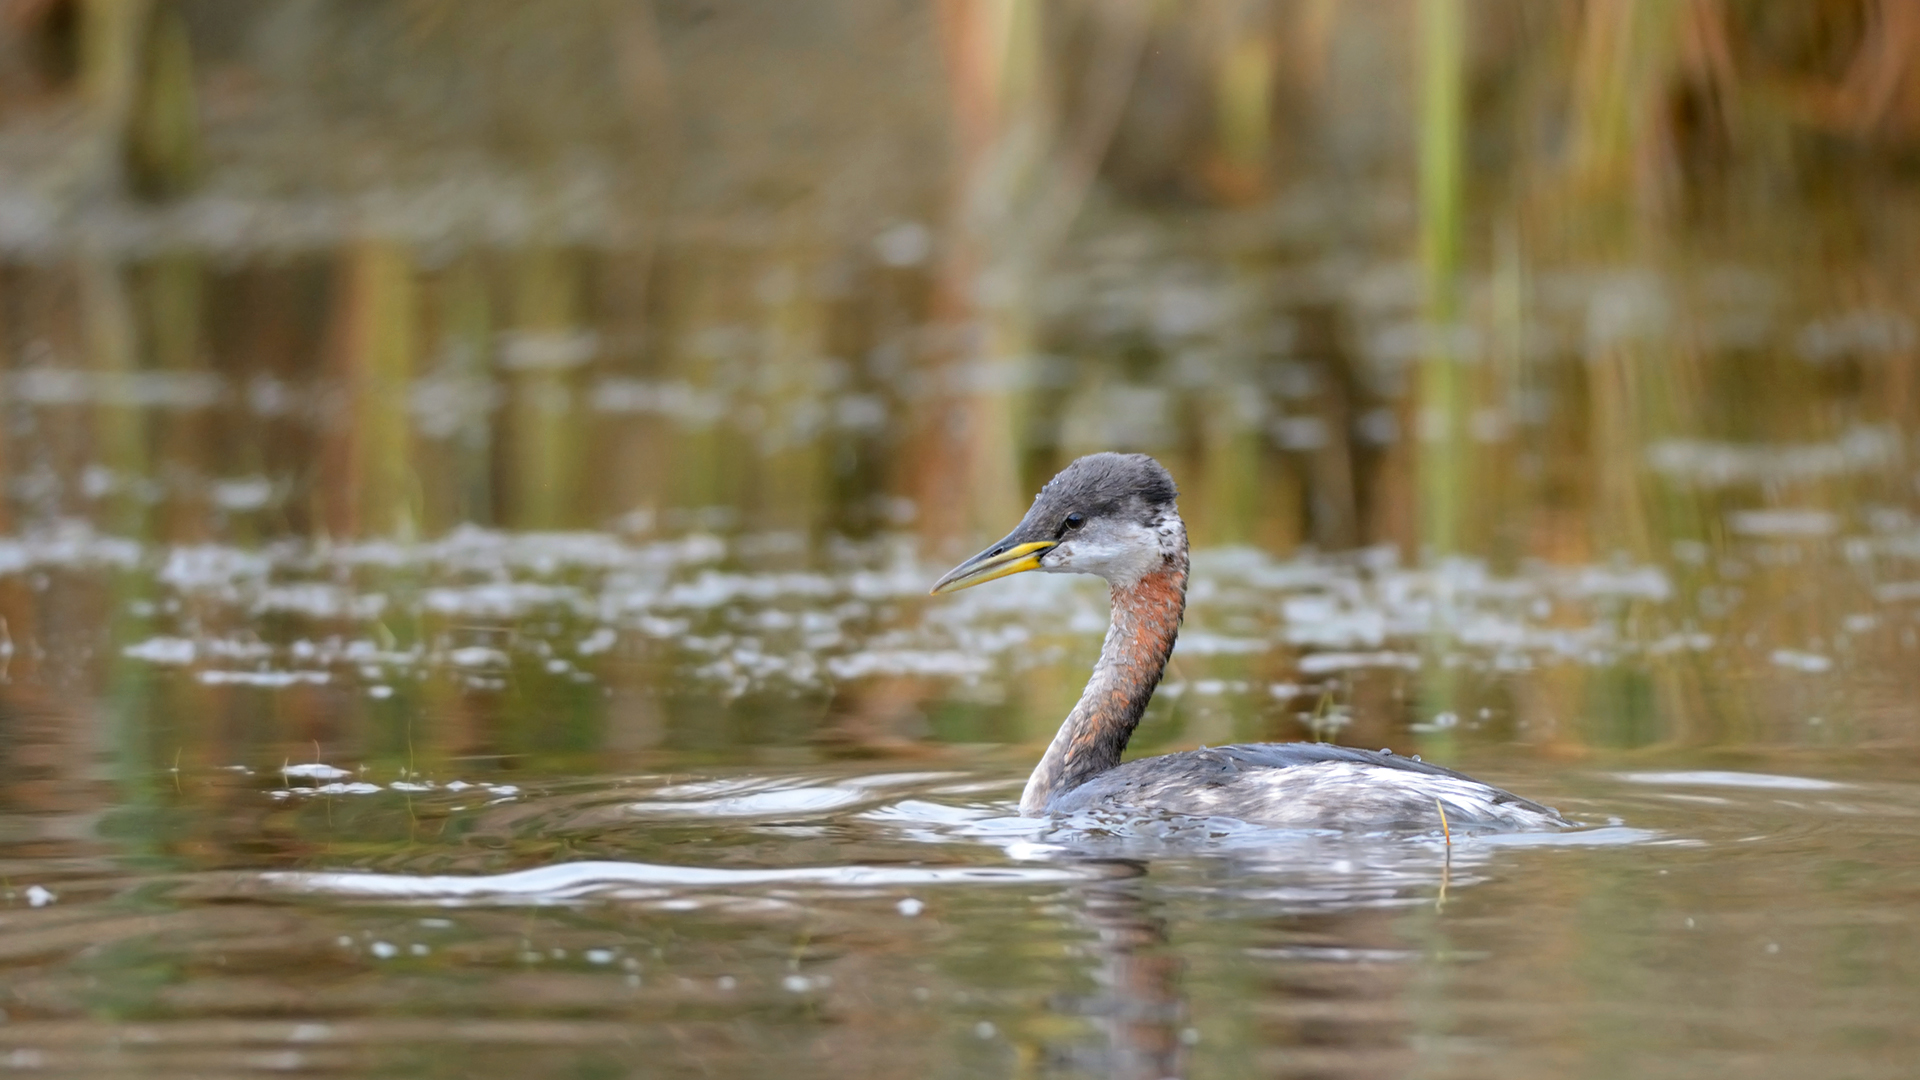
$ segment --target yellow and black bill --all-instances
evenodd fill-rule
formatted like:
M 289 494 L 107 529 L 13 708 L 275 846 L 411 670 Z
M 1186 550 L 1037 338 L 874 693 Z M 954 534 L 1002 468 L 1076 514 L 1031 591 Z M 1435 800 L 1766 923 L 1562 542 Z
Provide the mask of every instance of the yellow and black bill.
M 1039 569 L 1041 556 L 1058 545 L 1056 540 L 1021 540 L 1019 529 L 1006 538 L 953 568 L 933 585 L 931 595 L 948 593 L 1014 574 Z

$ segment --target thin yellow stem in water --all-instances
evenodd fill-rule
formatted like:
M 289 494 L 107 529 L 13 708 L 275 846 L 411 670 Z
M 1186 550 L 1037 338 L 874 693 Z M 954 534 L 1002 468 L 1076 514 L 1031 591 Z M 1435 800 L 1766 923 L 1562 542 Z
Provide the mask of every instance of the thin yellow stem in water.
M 1446 844 L 1450 849 L 1451 843 L 1450 829 L 1442 800 L 1436 796 L 1436 806 L 1438 810 Z

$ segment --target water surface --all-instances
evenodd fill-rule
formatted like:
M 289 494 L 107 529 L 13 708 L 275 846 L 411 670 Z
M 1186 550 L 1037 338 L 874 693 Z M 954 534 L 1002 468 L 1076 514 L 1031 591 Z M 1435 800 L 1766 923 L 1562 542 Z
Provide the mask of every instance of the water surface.
M 1049 826 L 1009 817 L 1017 776 L 951 756 L 908 772 L 849 767 L 576 777 L 516 775 L 510 787 L 479 763 L 462 780 L 359 774 L 352 780 L 188 769 L 165 780 L 153 807 L 109 810 L 96 836 L 75 837 L 70 813 L 16 811 L 8 817 L 4 1062 L 57 1075 L 247 1074 L 275 1070 L 386 1075 L 753 1075 L 775 1065 L 791 1075 L 1039 1073 L 1069 1075 L 1534 1075 L 1547 1072 L 1900 1076 L 1913 1058 L 1912 833 L 1920 802 L 1916 780 L 1815 759 L 1795 773 L 1606 770 L 1537 764 L 1494 773 L 1593 825 L 1576 833 L 1518 838 L 1366 838 L 1254 830 L 1228 822 L 1072 821 Z

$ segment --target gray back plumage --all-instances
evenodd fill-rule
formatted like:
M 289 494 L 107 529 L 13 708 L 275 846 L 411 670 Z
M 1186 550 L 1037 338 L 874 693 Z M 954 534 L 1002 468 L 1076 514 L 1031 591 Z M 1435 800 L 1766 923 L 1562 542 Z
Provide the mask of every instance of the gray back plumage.
M 1104 807 L 1156 808 L 1200 816 L 1219 814 L 1251 822 L 1294 827 L 1433 827 L 1439 825 L 1434 799 L 1444 799 L 1454 827 L 1549 828 L 1567 824 L 1556 811 L 1447 768 L 1394 753 L 1323 744 L 1289 743 L 1228 745 L 1132 761 L 1105 772 L 1055 798 L 1046 809 L 1057 814 Z

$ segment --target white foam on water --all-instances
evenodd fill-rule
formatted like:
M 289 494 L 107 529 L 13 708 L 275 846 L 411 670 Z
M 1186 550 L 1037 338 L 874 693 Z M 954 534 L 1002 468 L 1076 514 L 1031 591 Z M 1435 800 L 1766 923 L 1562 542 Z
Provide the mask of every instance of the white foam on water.
M 645 801 L 626 804 L 626 812 L 649 818 L 674 817 L 700 818 L 719 817 L 732 818 L 820 814 L 866 801 L 872 796 L 857 790 L 835 787 L 797 787 L 715 799 L 683 801 Z
M 811 816 L 871 801 L 890 789 L 929 783 L 956 777 L 957 773 L 926 771 L 844 777 L 830 784 L 806 784 L 778 778 L 727 779 L 666 786 L 650 792 L 653 798 L 626 805 L 627 812 L 646 818 L 741 818 Z
M 1455 846 L 1479 844 L 1500 847 L 1599 847 L 1626 846 L 1656 843 L 1683 846 L 1696 846 L 1699 841 L 1669 837 L 1659 831 L 1616 825 L 1552 832 L 1493 833 L 1454 839 Z
M 1847 784 L 1819 779 L 1786 775 L 1717 770 L 1695 770 L 1622 773 L 1613 774 L 1616 779 L 1631 783 L 1652 785 L 1737 787 L 1779 790 L 1835 790 L 1847 788 Z
M 626 650 L 673 664 L 673 677 L 729 699 L 755 692 L 802 693 L 869 679 L 938 679 L 987 702 L 1003 692 L 997 678 L 1056 664 L 1087 649 L 1107 627 L 1106 595 L 1100 582 L 1063 575 L 1023 577 L 1016 588 L 982 589 L 930 600 L 924 592 L 941 567 L 921 560 L 907 539 L 842 544 L 838 555 L 873 562 L 854 570 L 743 572 L 713 565 L 732 551 L 795 552 L 805 540 L 787 533 L 649 540 L 614 532 L 512 533 L 466 526 L 427 542 L 281 543 L 253 550 L 201 544 L 151 550 L 68 523 L 24 539 L 0 540 L 0 574 L 52 566 L 148 565 L 171 595 L 130 602 L 156 635 L 124 649 L 127 659 L 159 665 L 220 667 L 203 680 L 274 690 L 330 679 L 376 697 L 404 679 L 449 672 L 475 691 L 503 690 L 505 677 L 597 682 L 603 673 L 584 659 Z M 1163 693 L 1205 694 L 1244 678 L 1230 658 L 1297 652 L 1296 672 L 1308 678 L 1374 669 L 1420 671 L 1424 656 L 1414 645 L 1441 633 L 1451 644 L 1443 663 L 1480 670 L 1533 671 L 1560 665 L 1605 666 L 1634 658 L 1711 650 L 1717 640 L 1658 608 L 1676 598 L 1665 570 L 1628 562 L 1566 567 L 1529 563 L 1506 575 L 1466 558 L 1410 569 L 1386 551 L 1280 560 L 1250 547 L 1196 552 L 1187 618 L 1176 651 L 1186 665 Z M 1828 670 L 1838 659 L 1812 650 L 1779 649 L 1772 663 L 1809 674 Z M 290 616 L 294 640 L 261 641 L 258 616 Z M 1893 582 L 1874 587 L 1883 604 L 1920 596 L 1920 583 Z M 1875 551 L 1920 543 L 1905 525 L 1871 538 Z M 422 638 L 402 647 L 387 631 L 411 618 L 423 625 Z M 1619 619 L 1622 600 L 1652 605 L 1649 618 Z M 187 595 L 195 600 L 193 622 L 168 622 Z M 413 574 L 404 586 L 381 586 L 379 574 Z
M 1418 654 L 1392 651 L 1381 651 L 1368 653 L 1335 652 L 1309 654 L 1300 658 L 1298 668 L 1304 674 L 1318 674 L 1367 668 L 1395 668 L 1412 671 L 1420 669 L 1421 659 Z
M 1654 471 L 1710 489 L 1742 485 L 1779 484 L 1888 469 L 1897 465 L 1905 451 L 1905 439 L 1893 425 L 1859 425 L 1850 428 L 1831 441 L 1794 444 L 1747 444 L 1697 439 L 1665 439 L 1650 444 L 1646 458 Z
M 1778 509 L 1737 511 L 1728 515 L 1728 523 L 1733 532 L 1739 535 L 1781 539 L 1798 539 L 1826 537 L 1839 532 L 1840 521 L 1837 515 L 1823 510 L 1782 508 Z
M 196 673 L 195 678 L 204 685 L 239 685 L 274 689 L 278 689 L 300 684 L 323 685 L 332 681 L 332 675 L 324 671 L 245 671 L 203 670 Z
M 196 644 L 193 640 L 161 636 L 122 649 L 123 656 L 160 665 L 181 666 L 192 664 L 197 654 Z
M 963 676 L 983 674 L 992 669 L 992 663 L 987 657 L 955 650 L 944 651 L 899 649 L 885 649 L 860 652 L 828 658 L 824 666 L 836 679 L 849 680 L 878 675 L 899 676 L 912 675 Z
M 503 651 L 483 646 L 470 646 L 448 650 L 447 659 L 457 667 L 473 669 L 494 668 L 504 668 L 510 665 L 510 657 Z
M 317 762 L 313 763 L 294 764 L 285 766 L 280 770 L 283 776 L 293 778 L 307 778 L 327 780 L 343 779 L 352 775 L 352 771 L 335 766 Z
M 262 509 L 271 501 L 275 492 L 275 486 L 269 478 L 262 476 L 250 476 L 241 478 L 214 481 L 209 486 L 210 499 L 218 508 L 232 512 L 241 512 Z
M 1778 649 L 1771 653 L 1770 660 L 1774 665 L 1813 674 L 1823 673 L 1831 670 L 1834 665 L 1832 659 L 1824 655 L 1792 649 Z
M 558 904 L 593 899 L 621 899 L 623 892 L 636 889 L 635 898 L 656 898 L 660 888 L 724 889 L 776 885 L 812 885 L 836 888 L 883 888 L 976 885 L 1026 885 L 1082 881 L 1107 876 L 1111 871 L 1085 865 L 916 867 L 912 866 L 840 866 L 760 869 L 717 868 L 609 861 L 584 861 L 492 875 L 462 876 L 309 871 L 262 873 L 259 879 L 271 887 L 342 897 L 463 904 Z

